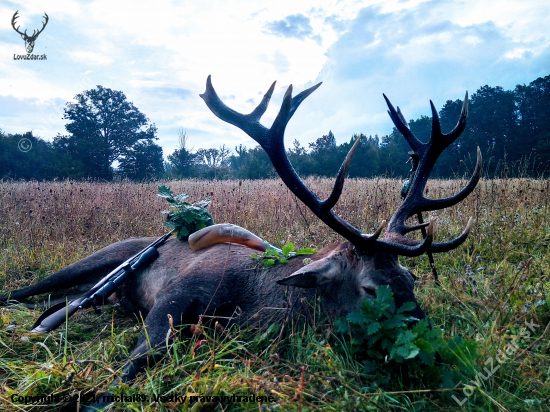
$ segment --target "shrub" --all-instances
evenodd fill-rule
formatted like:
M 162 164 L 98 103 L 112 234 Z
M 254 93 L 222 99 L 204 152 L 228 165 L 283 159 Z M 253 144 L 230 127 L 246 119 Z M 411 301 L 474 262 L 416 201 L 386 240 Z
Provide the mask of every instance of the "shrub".
M 405 313 L 415 308 L 416 304 L 412 302 L 405 303 L 400 308 L 396 308 L 392 292 L 389 286 L 378 287 L 375 299 L 364 299 L 360 311 L 353 312 L 335 322 L 335 330 L 342 335 L 342 350 L 350 354 L 363 364 L 363 370 L 367 378 L 379 386 L 393 386 L 397 381 L 407 385 L 432 387 L 438 385 L 445 387 L 454 387 L 460 380 L 465 380 L 464 375 L 473 374 L 474 359 L 478 356 L 475 342 L 465 340 L 458 336 L 446 341 L 442 336 L 444 330 L 431 327 L 425 319 L 419 320 Z

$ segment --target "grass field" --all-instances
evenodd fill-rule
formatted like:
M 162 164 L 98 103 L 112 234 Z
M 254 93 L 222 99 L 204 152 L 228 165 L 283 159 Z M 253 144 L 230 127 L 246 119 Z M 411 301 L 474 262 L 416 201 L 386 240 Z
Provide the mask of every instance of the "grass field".
M 504 411 L 549 411 L 550 398 L 550 180 L 518 179 L 481 180 L 475 192 L 454 208 L 431 213 L 438 216 L 435 241 L 445 241 L 461 232 L 470 215 L 476 219 L 467 243 L 452 252 L 434 255 L 442 286 L 434 285 L 427 257 L 399 258 L 418 278 L 416 296 L 435 327 L 442 328 L 446 339 L 458 335 L 476 342 L 479 355 L 476 370 L 489 377 L 448 390 L 435 387 L 408 388 L 405 377 L 395 380 L 390 387 L 374 389 L 365 383 L 361 364 L 333 348 L 337 340 L 326 325 L 294 326 L 284 339 L 276 340 L 269 334 L 254 336 L 245 330 L 219 333 L 214 330 L 194 339 L 176 338 L 164 360 L 140 375 L 135 385 L 125 388 L 125 395 L 141 394 L 226 395 L 251 393 L 275 396 L 276 403 L 233 403 L 220 406 L 206 401 L 179 403 L 173 401 L 117 403 L 118 410 L 267 410 Z M 291 240 L 298 248 L 310 246 L 320 247 L 343 240 L 322 223 L 277 180 L 259 181 L 206 181 L 191 180 L 153 183 L 25 182 L 0 182 L 0 284 L 3 291 L 27 286 L 115 241 L 137 236 L 159 236 L 168 230 L 162 226 L 166 201 L 156 197 L 157 186 L 164 183 L 176 193 L 188 193 L 191 201 L 212 199 L 210 210 L 216 223 L 228 222 L 243 226 L 279 247 Z M 140 323 L 109 306 L 98 317 L 91 310 L 76 314 L 67 325 L 47 335 L 31 336 L 27 332 L 41 312 L 18 306 L 0 307 L 0 408 L 7 410 L 51 410 L 52 404 L 47 407 L 10 401 L 12 396 L 52 394 L 89 397 L 95 390 L 108 386 L 135 342 L 140 330 Z M 335 211 L 364 232 L 373 232 L 382 219 L 388 219 L 399 203 L 400 181 L 388 179 L 362 180 L 349 179 Z M 537 325 L 530 336 L 521 340 L 518 349 L 488 375 L 489 359 L 495 359 L 526 322 Z M 435 181 L 428 183 L 427 197 L 438 198 L 458 192 L 465 181 Z M 332 179 L 307 179 L 307 183 L 322 198 L 330 192 Z M 58 410 L 76 410 L 72 403 Z M 198 338 L 206 342 L 195 350 Z M 466 401 L 460 406 L 452 397 Z

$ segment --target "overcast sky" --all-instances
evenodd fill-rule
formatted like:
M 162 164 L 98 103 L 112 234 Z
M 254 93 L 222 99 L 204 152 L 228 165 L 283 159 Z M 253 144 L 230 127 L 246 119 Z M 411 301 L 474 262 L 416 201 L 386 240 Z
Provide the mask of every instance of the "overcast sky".
M 512 88 L 550 74 L 550 0 L 381 1 L 312 1 L 288 0 L 266 1 L 156 1 L 116 0 L 77 1 L 72 0 L 8 1 L 0 2 L 0 129 L 9 133 L 23 133 L 30 130 L 37 136 L 50 140 L 58 134 L 64 134 L 63 108 L 75 95 L 99 85 L 124 92 L 129 100 L 158 127 L 158 141 L 167 156 L 177 147 L 178 129 L 185 129 L 191 146 L 197 148 L 244 145 L 251 148 L 257 144 L 236 127 L 226 124 L 210 113 L 198 93 L 204 93 L 206 77 L 211 73 L 214 87 L 224 102 L 237 111 L 250 113 L 275 79 L 278 85 L 262 123 L 269 127 L 274 119 L 287 86 L 293 83 L 295 94 L 321 80 L 323 85 L 302 104 L 287 127 L 285 140 L 288 147 L 297 138 L 304 146 L 332 130 L 338 142 L 348 141 L 354 133 L 384 135 L 393 127 L 382 96 L 385 92 L 395 105 L 399 105 L 408 119 L 430 114 L 429 99 L 433 100 L 438 110 L 448 100 L 462 99 L 466 90 L 472 93 L 484 85 Z M 47 54 L 46 61 L 14 60 L 14 55 L 25 54 L 24 42 L 11 26 L 12 16 L 19 10 L 18 25 L 29 33 L 42 27 L 44 11 L 49 17 L 49 22 L 36 41 L 33 54 Z

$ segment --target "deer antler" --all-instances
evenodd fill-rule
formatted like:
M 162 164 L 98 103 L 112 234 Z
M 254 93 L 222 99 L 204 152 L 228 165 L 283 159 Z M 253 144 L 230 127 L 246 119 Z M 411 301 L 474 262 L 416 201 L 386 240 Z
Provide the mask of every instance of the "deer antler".
M 432 101 L 430 101 L 432 113 L 432 128 L 431 137 L 429 143 L 423 143 L 414 136 L 399 108 L 395 109 L 388 98 L 384 95 L 386 101 L 389 108 L 388 112 L 396 127 L 406 139 L 418 160 L 418 165 L 407 194 L 405 198 L 390 220 L 384 239 L 389 239 L 400 243 L 414 245 L 420 243 L 403 236 L 409 232 L 419 229 L 424 225 L 419 225 L 410 227 L 405 224 L 406 219 L 415 214 L 425 211 L 437 210 L 449 207 L 458 203 L 468 196 L 475 188 L 480 178 L 482 165 L 481 150 L 477 147 L 477 160 L 475 170 L 468 184 L 457 194 L 451 197 L 443 199 L 426 199 L 423 194 L 429 175 L 439 155 L 452 143 L 457 139 L 465 128 L 468 114 L 468 93 L 466 93 L 460 116 L 457 124 L 453 130 L 447 134 L 442 133 L 438 114 Z M 432 244 L 428 250 L 434 252 L 444 252 L 456 248 L 466 240 L 472 225 L 473 219 L 471 216 L 462 234 L 454 240 L 444 243 Z
M 43 23 L 43 27 L 35 34 L 33 29 L 33 35 L 31 37 L 35 38 L 43 31 L 47 24 L 49 20 L 47 13 L 44 13 L 45 22 Z
M 26 32 L 25 30 L 25 33 L 20 32 L 19 29 L 20 26 L 19 25 L 16 29 L 15 24 L 16 23 L 15 20 L 20 16 L 16 15 L 18 14 L 18 11 L 16 11 L 13 16 L 12 19 L 12 23 L 11 21 L 12 26 L 16 32 L 22 36 L 23 36 L 27 37 Z
M 205 93 L 200 95 L 213 113 L 222 120 L 238 127 L 261 145 L 268 155 L 275 169 L 287 187 L 327 225 L 355 245 L 358 250 L 365 253 L 373 253 L 377 251 L 409 256 L 418 256 L 431 248 L 433 237 L 433 222 L 413 227 L 404 226 L 404 220 L 420 209 L 416 207 L 400 208 L 391 219 L 392 226 L 382 241 L 378 239 L 387 222 L 383 220 L 374 234 L 364 234 L 332 211 L 342 192 L 345 177 L 353 155 L 358 147 L 360 139 L 357 140 L 348 153 L 338 173 L 333 190 L 327 199 L 322 200 L 307 187 L 297 174 L 288 159 L 284 145 L 284 133 L 287 123 L 303 100 L 319 87 L 320 83 L 292 97 L 292 84 L 288 87 L 278 114 L 269 130 L 258 122 L 265 112 L 275 87 L 275 81 L 271 86 L 258 106 L 249 114 L 245 115 L 232 110 L 219 99 L 211 83 L 211 76 L 208 76 Z M 403 234 L 427 226 L 427 237 L 421 242 L 406 238 Z M 409 130 L 407 139 L 413 148 L 429 153 L 434 151 L 424 150 L 421 142 L 416 139 Z M 434 251 L 448 250 L 447 244 L 435 245 Z M 419 187 L 415 182 L 421 180 L 422 174 L 417 173 L 411 187 Z M 450 200 L 460 197 L 456 203 L 464 198 L 469 192 L 463 195 L 464 190 Z M 423 164 L 420 170 L 429 172 L 434 165 L 428 166 Z M 453 240 L 453 247 L 458 246 L 466 237 L 460 236 L 458 244 Z M 411 197 L 412 189 L 403 204 Z M 407 125 L 403 118 L 402 123 L 398 127 Z M 404 217 L 411 209 L 413 212 Z M 408 127 L 402 127 L 406 133 Z
M 31 40 L 35 40 L 42 31 L 43 31 L 47 24 L 49 20 L 47 13 L 43 13 L 45 14 L 45 22 L 43 23 L 43 27 L 37 32 L 33 29 L 33 34 L 30 36 L 27 35 L 27 30 L 23 33 L 19 31 L 19 25 L 16 29 L 15 25 L 16 21 L 15 21 L 19 16 L 17 15 L 19 11 L 16 11 L 13 16 L 12 19 L 12 26 L 16 32 L 22 36 L 26 39 Z
M 288 188 L 326 224 L 338 233 L 356 245 L 364 243 L 373 242 L 378 238 L 386 222 L 382 224 L 374 235 L 365 235 L 333 212 L 331 208 L 335 205 L 342 191 L 345 176 L 353 154 L 358 146 L 358 141 L 354 144 L 340 168 L 333 191 L 327 199 L 322 201 L 307 187 L 297 174 L 288 159 L 284 145 L 284 131 L 288 122 L 302 101 L 321 85 L 320 83 L 292 97 L 292 85 L 289 86 L 284 96 L 281 108 L 271 128 L 269 130 L 258 122 L 265 112 L 274 90 L 276 82 L 272 84 L 260 103 L 250 114 L 245 115 L 237 112 L 226 106 L 218 97 L 211 83 L 211 76 L 208 76 L 205 93 L 200 95 L 213 113 L 221 119 L 240 128 L 263 147 L 273 164 L 275 169 Z

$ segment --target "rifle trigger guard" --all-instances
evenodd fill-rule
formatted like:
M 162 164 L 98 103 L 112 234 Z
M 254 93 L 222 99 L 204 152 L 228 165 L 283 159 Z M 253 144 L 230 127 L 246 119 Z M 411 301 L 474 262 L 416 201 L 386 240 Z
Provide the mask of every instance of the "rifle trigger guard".
M 92 300 L 91 304 L 96 314 L 100 315 L 102 311 L 101 308 L 97 307 L 94 300 Z

